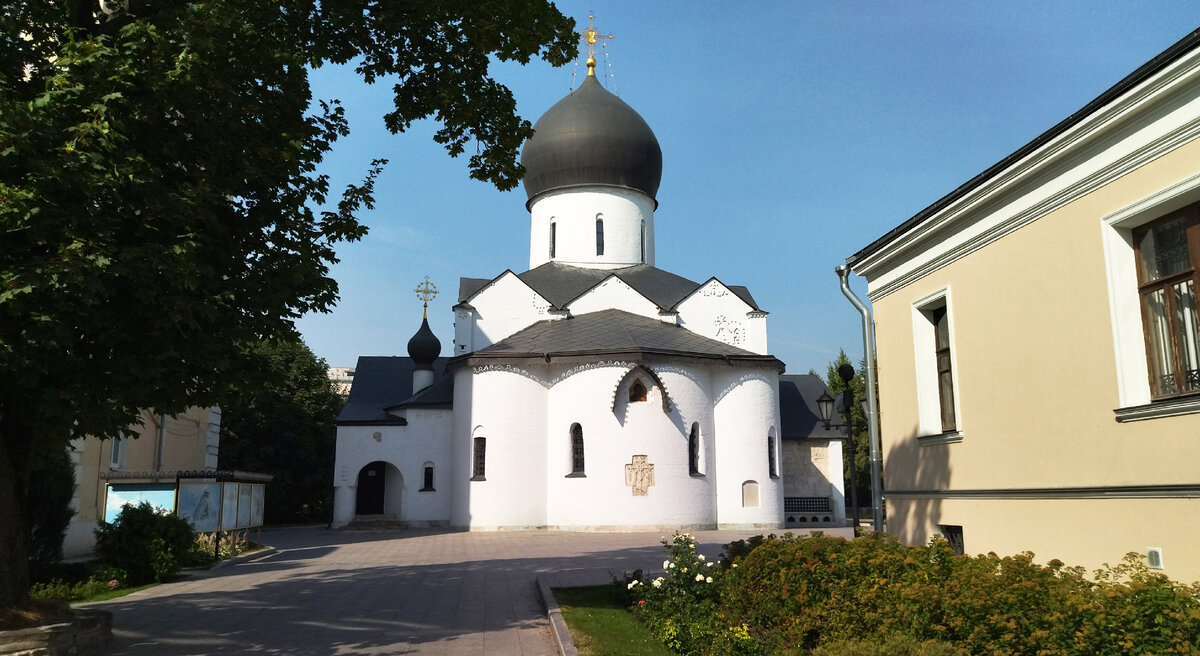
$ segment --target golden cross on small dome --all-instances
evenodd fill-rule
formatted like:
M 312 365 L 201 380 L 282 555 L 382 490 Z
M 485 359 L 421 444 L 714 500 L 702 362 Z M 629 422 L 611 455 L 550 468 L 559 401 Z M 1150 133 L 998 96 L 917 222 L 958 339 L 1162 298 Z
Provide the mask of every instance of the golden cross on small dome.
M 589 11 L 589 23 L 585 30 L 580 33 L 582 42 L 586 45 L 588 54 L 586 62 L 588 69 L 587 75 L 594 76 L 594 69 L 596 65 L 596 61 L 594 57 L 596 45 L 600 39 L 613 39 L 614 37 L 611 33 L 607 35 L 600 34 L 594 24 L 594 15 Z
M 424 315 L 427 319 L 427 313 L 428 303 L 437 296 L 438 292 L 437 286 L 430 282 L 428 274 L 422 283 L 414 290 L 418 298 L 422 300 L 424 304 Z

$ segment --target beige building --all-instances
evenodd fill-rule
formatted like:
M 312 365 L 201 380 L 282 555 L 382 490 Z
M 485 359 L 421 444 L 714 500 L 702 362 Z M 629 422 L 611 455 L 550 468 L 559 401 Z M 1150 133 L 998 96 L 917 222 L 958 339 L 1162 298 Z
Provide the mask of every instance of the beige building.
M 1033 551 L 1040 562 L 1056 559 L 1093 568 L 1136 551 L 1175 580 L 1200 580 L 1200 339 L 1197 335 L 1196 292 L 1200 281 L 1200 29 L 1153 59 L 1064 121 L 847 259 L 849 267 L 866 278 L 875 320 L 887 530 L 914 544 L 941 532 L 972 554 Z
M 215 470 L 217 466 L 221 412 L 218 407 L 206 408 L 192 408 L 182 414 L 165 418 L 165 428 L 161 416 L 143 410 L 142 426 L 131 429 L 125 438 L 116 440 L 80 439 L 71 441 L 70 454 L 75 466 L 77 488 L 71 504 L 76 513 L 68 529 L 64 545 L 64 556 L 68 558 L 78 557 L 90 553 L 95 542 L 93 532 L 98 521 L 104 518 L 110 483 L 131 489 L 175 486 L 178 472 Z

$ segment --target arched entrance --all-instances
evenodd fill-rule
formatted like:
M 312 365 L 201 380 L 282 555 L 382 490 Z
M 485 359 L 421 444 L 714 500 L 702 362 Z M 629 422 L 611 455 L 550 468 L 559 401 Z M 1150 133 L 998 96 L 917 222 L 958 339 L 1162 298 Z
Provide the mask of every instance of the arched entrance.
M 368 515 L 381 515 L 385 513 L 386 483 L 388 464 L 382 461 L 374 461 L 363 467 L 358 474 L 356 500 L 355 515 L 359 516 Z

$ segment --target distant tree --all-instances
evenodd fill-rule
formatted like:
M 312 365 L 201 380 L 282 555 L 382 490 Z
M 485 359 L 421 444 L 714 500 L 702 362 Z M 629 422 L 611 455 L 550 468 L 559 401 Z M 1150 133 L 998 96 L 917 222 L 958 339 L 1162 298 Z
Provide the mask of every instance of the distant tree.
M 269 371 L 269 377 L 277 382 L 234 390 L 223 404 L 219 459 L 220 469 L 250 471 L 272 474 L 275 478 L 267 486 L 264 515 L 267 523 L 299 522 L 329 519 L 331 509 L 336 417 L 344 403 L 328 377 L 326 362 L 317 357 L 298 337 L 265 341 L 255 346 L 251 355 L 257 366 Z
M 243 352 L 261 339 L 287 334 L 295 317 L 332 307 L 338 287 L 329 274 L 337 243 L 365 235 L 356 213 L 371 206 L 379 161 L 338 195 L 316 167 L 349 127 L 335 99 L 313 100 L 308 75 L 315 66 L 351 63 L 364 82 L 386 81 L 395 98 L 384 124 L 395 133 L 428 116 L 441 124 L 433 138 L 455 156 L 468 151 L 471 176 L 505 189 L 515 187 L 523 173 L 516 156 L 532 125 L 515 114 L 515 99 L 488 71 L 493 60 L 567 62 L 578 52 L 574 23 L 546 0 L 347 2 L 311 0 L 8 0 L 0 12 L 0 373 L 0 585 L 0 609 L 24 602 L 29 592 L 27 515 L 31 462 L 65 448 L 72 436 L 112 437 L 138 420 L 142 408 L 169 415 L 219 401 L 227 386 L 252 380 Z
M 848 454 L 844 451 L 844 483 L 847 501 L 850 499 L 850 471 L 852 466 L 856 469 L 858 503 L 863 506 L 870 505 L 871 500 L 870 479 L 869 434 L 860 402 L 866 395 L 865 359 L 855 369 L 855 375 L 850 382 L 855 401 L 850 409 L 852 425 L 857 428 L 852 435 L 855 448 L 855 457 L 853 462 L 849 461 Z M 841 396 L 846 384 L 838 374 L 838 368 L 844 364 L 850 364 L 850 360 L 843 350 L 839 350 L 838 357 L 828 365 L 825 380 L 833 395 L 838 401 L 840 409 Z M 844 423 L 844 416 L 835 419 L 834 423 Z

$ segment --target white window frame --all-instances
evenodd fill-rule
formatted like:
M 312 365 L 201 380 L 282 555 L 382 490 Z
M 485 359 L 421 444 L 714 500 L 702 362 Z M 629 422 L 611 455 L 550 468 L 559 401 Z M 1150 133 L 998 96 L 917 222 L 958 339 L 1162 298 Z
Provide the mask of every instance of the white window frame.
M 959 381 L 959 361 L 956 349 L 955 329 L 951 298 L 951 288 L 947 286 L 920 298 L 912 303 L 912 319 L 914 352 L 915 386 L 917 391 L 919 438 L 924 442 L 960 442 L 963 432 L 964 420 L 961 410 L 961 399 Z M 935 326 L 930 313 L 944 307 L 950 348 L 952 386 L 954 397 L 955 429 L 945 432 L 942 427 L 938 369 L 937 364 Z
M 1136 228 L 1196 202 L 1200 202 L 1200 173 L 1196 173 L 1105 216 L 1100 220 L 1108 287 L 1119 404 L 1115 411 L 1117 422 L 1133 421 L 1200 412 L 1200 398 L 1193 397 L 1152 402 L 1144 330 L 1141 312 L 1134 244 L 1132 234 Z

